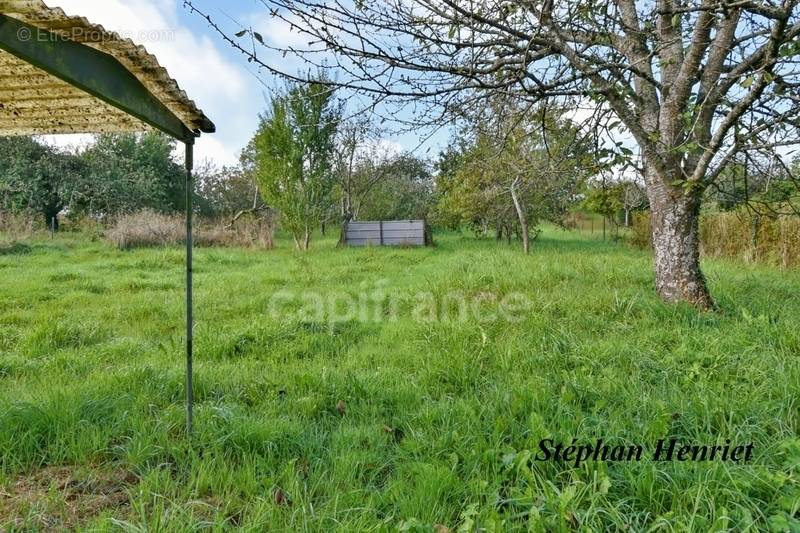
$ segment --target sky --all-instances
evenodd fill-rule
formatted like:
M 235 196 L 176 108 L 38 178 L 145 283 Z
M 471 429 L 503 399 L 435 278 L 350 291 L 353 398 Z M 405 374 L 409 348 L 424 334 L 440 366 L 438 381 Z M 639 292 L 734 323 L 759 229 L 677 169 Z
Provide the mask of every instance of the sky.
M 199 160 L 207 159 L 218 165 L 235 164 L 240 151 L 253 135 L 258 122 L 258 114 L 265 109 L 270 89 L 284 84 L 266 73 L 259 73 L 242 55 L 227 44 L 200 16 L 190 13 L 179 0 L 45 0 L 48 6 L 63 8 L 67 14 L 83 16 L 144 46 L 159 62 L 216 125 L 216 133 L 202 135 L 195 145 L 195 157 Z M 257 0 L 195 0 L 195 5 L 222 23 L 226 28 L 251 27 L 273 43 L 289 44 L 300 39 L 297 34 L 270 18 L 264 4 Z M 393 137 L 390 133 L 382 142 L 396 150 L 416 148 L 419 143 L 413 135 L 406 133 Z M 424 146 L 433 154 L 446 143 L 447 133 L 441 132 Z M 54 140 L 60 144 L 77 145 L 87 142 L 87 136 L 68 136 Z

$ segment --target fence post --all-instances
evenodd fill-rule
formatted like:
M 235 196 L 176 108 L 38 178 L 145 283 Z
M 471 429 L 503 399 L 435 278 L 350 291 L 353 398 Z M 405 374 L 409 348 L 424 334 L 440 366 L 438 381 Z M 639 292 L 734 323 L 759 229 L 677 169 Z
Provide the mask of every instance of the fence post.
M 382 246 L 384 245 L 383 228 L 383 222 L 381 219 L 379 222 L 379 229 L 380 241 L 380 245 Z
M 186 197 L 185 201 L 186 219 L 186 302 L 186 396 L 186 423 L 187 435 L 191 437 L 193 432 L 193 405 L 194 401 L 193 386 L 193 269 L 192 263 L 193 259 L 192 253 L 193 249 L 192 220 L 193 210 L 192 206 L 194 182 L 192 174 L 193 164 L 193 138 L 185 141 L 185 179 Z
M 339 246 L 343 246 L 348 245 L 347 233 L 349 221 L 345 220 L 343 224 L 342 223 L 340 238 Z

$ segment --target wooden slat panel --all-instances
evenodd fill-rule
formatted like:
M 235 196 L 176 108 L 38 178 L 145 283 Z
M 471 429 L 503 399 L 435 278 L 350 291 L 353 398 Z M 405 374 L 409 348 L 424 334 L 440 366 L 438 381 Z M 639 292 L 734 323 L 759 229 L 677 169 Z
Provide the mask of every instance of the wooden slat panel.
M 384 230 L 391 229 L 416 230 L 420 230 L 424 229 L 424 221 L 388 221 L 383 223 Z
M 347 225 L 347 231 L 359 232 L 368 231 L 379 231 L 380 227 L 376 224 L 374 225 L 367 225 L 353 226 Z
M 423 228 L 415 229 L 391 229 L 383 228 L 383 235 L 415 235 L 420 234 L 423 230 Z
M 378 231 L 368 230 L 370 231 L 349 231 L 345 234 L 350 238 L 380 238 L 380 232 Z
M 384 245 L 404 245 L 402 244 L 411 245 L 424 245 L 424 237 L 415 237 L 411 238 L 396 239 L 390 240 L 384 239 Z
M 348 244 L 357 244 L 355 245 L 369 243 L 376 244 L 380 244 L 380 240 L 378 239 L 356 239 L 348 241 Z
M 416 219 L 409 219 L 407 220 L 387 220 L 383 221 L 383 225 L 396 224 L 405 224 L 424 225 L 424 220 Z M 360 220 L 356 221 L 351 221 L 347 224 L 350 226 L 366 225 L 379 224 L 381 221 L 367 221 Z

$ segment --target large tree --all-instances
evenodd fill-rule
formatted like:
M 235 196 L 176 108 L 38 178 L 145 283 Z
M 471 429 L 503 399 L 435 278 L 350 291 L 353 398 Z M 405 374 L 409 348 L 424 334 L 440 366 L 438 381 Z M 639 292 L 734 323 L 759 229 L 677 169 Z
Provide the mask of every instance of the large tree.
M 489 0 L 389 0 L 382 2 L 319 2 L 315 0 L 264 0 L 270 14 L 300 33 L 309 46 L 282 50 L 304 61 L 337 71 L 336 83 L 384 102 L 387 98 L 427 100 L 445 115 L 448 110 L 478 105 L 485 95 L 504 90 L 526 100 L 575 98 L 579 106 L 593 105 L 598 120 L 611 114 L 637 146 L 652 213 L 656 290 L 666 301 L 687 301 L 703 309 L 714 305 L 699 265 L 698 214 L 703 193 L 737 152 L 769 149 L 797 142 L 799 73 L 795 66 L 800 47 L 795 40 L 800 33 L 797 0 L 577 0 L 573 2 Z M 249 43 L 216 26 L 229 42 L 267 70 L 291 76 L 281 64 L 264 61 L 275 54 L 257 54 Z M 190 0 L 184 4 L 196 11 Z
M 174 140 L 158 132 L 140 134 L 130 133 L 97 135 L 90 144 L 77 153 L 50 146 L 32 137 L 13 137 L 0 139 L 0 208 L 23 208 L 40 212 L 48 225 L 58 222 L 57 214 L 65 209 L 72 215 L 86 214 L 97 217 L 106 217 L 147 208 L 165 212 L 182 210 L 184 201 L 183 175 L 181 167 L 173 158 Z
M 588 139 L 579 133 L 571 122 L 562 118 L 566 110 L 541 108 L 534 110 L 517 107 L 514 101 L 504 97 L 489 100 L 488 105 L 468 115 L 468 123 L 455 145 L 461 148 L 457 158 L 447 151 L 440 160 L 437 182 L 439 189 L 439 213 L 447 218 L 454 215 L 463 222 L 470 223 L 483 233 L 493 224 L 499 239 L 504 232 L 510 240 L 512 230 L 521 236 L 524 253 L 529 253 L 531 228 L 535 229 L 541 219 L 561 224 L 567 209 L 574 201 L 587 170 L 597 166 L 602 159 L 589 149 Z
M 253 142 L 256 179 L 265 202 L 280 211 L 283 224 L 292 234 L 297 248 L 305 250 L 309 249 L 312 230 L 319 225 L 330 206 L 331 193 L 334 182 L 332 167 L 332 155 L 336 131 L 341 115 L 341 105 L 334 98 L 333 90 L 319 79 L 308 83 L 292 85 L 282 94 L 277 95 L 273 98 L 267 111 L 262 117 Z
M 41 216 L 47 227 L 58 228 L 58 214 L 69 204 L 75 185 L 86 172 L 82 160 L 74 155 L 38 141 L 31 137 L 0 137 L 0 209 L 13 211 L 20 210 L 35 212 Z
M 182 167 L 173 157 L 176 141 L 162 133 L 153 131 L 145 133 L 109 133 L 96 135 L 93 142 L 81 152 L 81 157 L 87 167 L 81 178 L 72 184 L 70 196 L 70 209 L 102 218 L 144 209 L 151 209 L 163 212 L 182 211 L 184 207 L 185 193 Z

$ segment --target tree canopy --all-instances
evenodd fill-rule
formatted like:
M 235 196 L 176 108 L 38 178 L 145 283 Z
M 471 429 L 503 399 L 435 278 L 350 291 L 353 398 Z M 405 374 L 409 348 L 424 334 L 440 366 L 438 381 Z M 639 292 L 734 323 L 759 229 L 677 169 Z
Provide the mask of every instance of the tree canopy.
M 157 131 L 140 134 L 130 133 L 97 135 L 94 142 L 80 154 L 86 165 L 86 170 L 82 178 L 72 187 L 70 205 L 74 211 L 84 212 L 97 216 L 112 216 L 144 209 L 150 209 L 163 212 L 183 210 L 185 199 L 185 186 L 182 167 L 173 157 L 175 140 Z
M 31 137 L 0 137 L 0 208 L 7 210 L 31 211 L 39 214 L 47 226 L 58 225 L 57 215 L 68 203 L 75 186 L 85 172 L 84 162 L 79 157 L 38 142 Z
M 498 238 L 516 233 L 520 235 L 526 252 L 529 247 L 529 228 L 537 225 L 541 219 L 560 224 L 570 205 L 575 202 L 578 187 L 586 177 L 587 169 L 598 163 L 588 144 L 589 139 L 581 135 L 570 121 L 563 119 L 557 111 L 543 107 L 536 112 L 525 112 L 517 107 L 513 101 L 498 97 L 480 112 L 469 115 L 470 121 L 451 148 L 440 156 L 437 183 L 439 199 L 438 215 L 452 225 L 467 223 L 480 233 L 485 233 L 489 227 L 494 227 Z
M 298 249 L 309 248 L 312 231 L 323 219 L 330 205 L 330 199 L 334 181 L 332 170 L 332 155 L 336 130 L 341 114 L 341 107 L 333 92 L 326 84 L 320 82 L 292 85 L 271 100 L 268 110 L 262 117 L 254 139 L 255 176 L 265 201 L 279 210 L 285 227 L 291 231 Z

